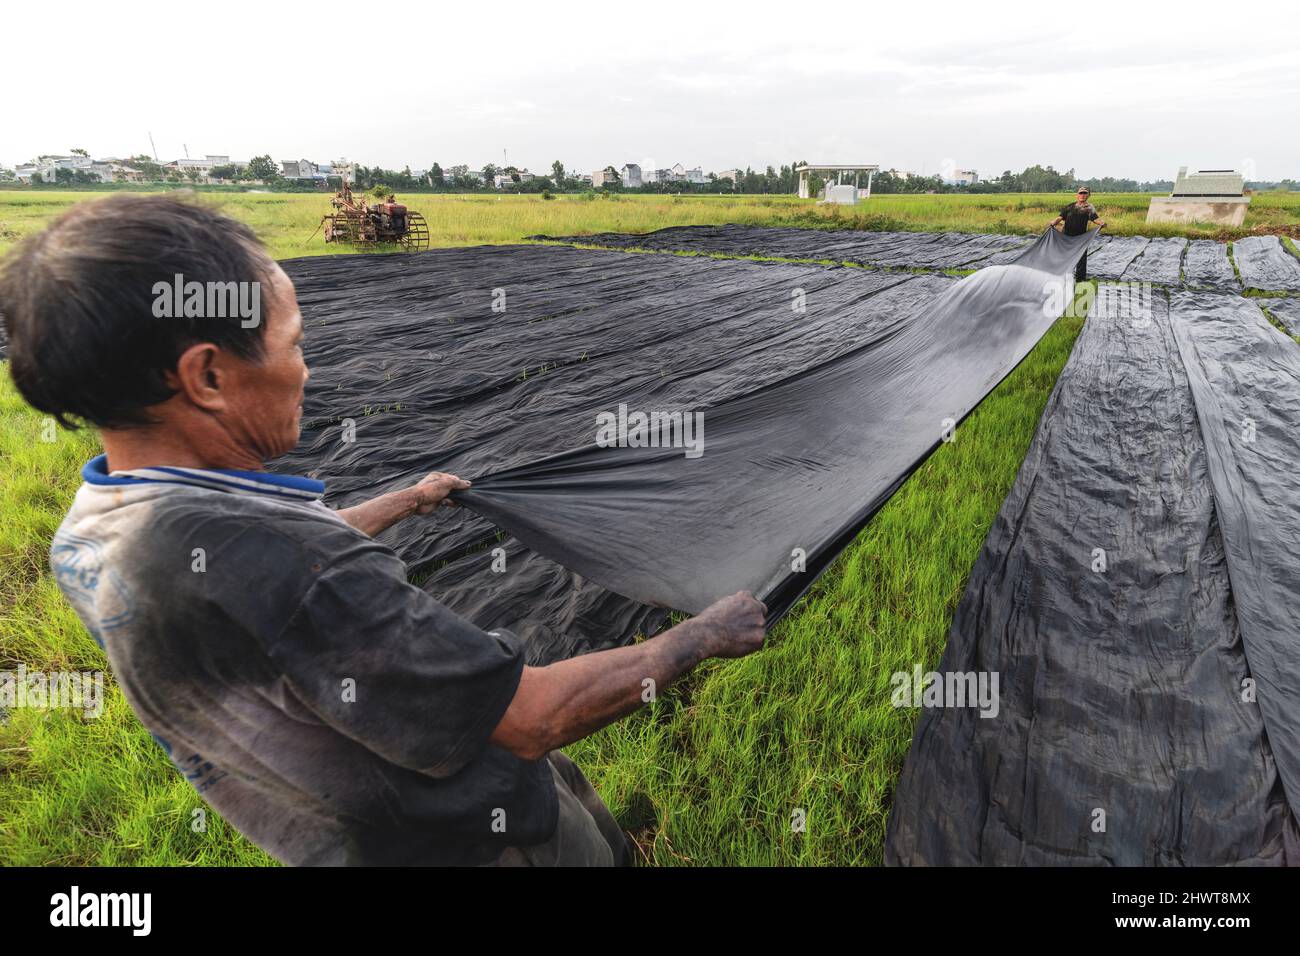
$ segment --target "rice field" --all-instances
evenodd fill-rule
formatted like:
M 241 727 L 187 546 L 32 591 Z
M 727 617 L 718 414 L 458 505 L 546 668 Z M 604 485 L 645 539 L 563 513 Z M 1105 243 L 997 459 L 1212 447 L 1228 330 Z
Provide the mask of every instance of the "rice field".
M 951 617 L 984 537 L 1020 466 L 1047 398 L 1081 327 L 1080 318 L 1061 318 L 1025 360 L 903 487 L 773 633 L 765 650 L 746 659 L 709 662 L 647 709 L 567 749 L 639 844 L 646 862 L 658 865 L 878 865 L 893 785 L 911 740 L 915 713 L 888 705 L 889 674 L 937 665 Z M 265 865 L 275 862 L 209 812 L 206 832 L 193 832 L 190 814 L 203 803 L 140 726 L 107 674 L 109 695 L 103 717 L 85 721 L 72 712 L 20 709 L 0 717 L 0 865 Z M 515 242 L 530 234 L 649 230 L 670 225 L 725 223 L 843 228 L 1038 232 L 1069 196 L 881 196 L 854 210 L 837 210 L 786 197 L 628 197 L 604 198 L 406 196 L 429 219 L 435 246 Z M 5 371 L 0 373 L 0 668 L 107 669 L 102 653 L 61 598 L 45 564 L 49 541 L 80 481 L 79 467 L 98 447 L 93 434 L 61 432 L 45 442 L 41 418 L 21 403 Z M 308 238 L 328 204 L 325 196 L 244 194 L 205 197 L 254 227 L 278 258 L 343 251 Z M 71 203 L 100 194 L 0 192 L 0 253 Z M 1097 204 L 1115 233 L 1159 234 L 1143 224 L 1146 196 L 1097 197 Z M 1275 228 L 1300 225 L 1300 195 L 1257 196 L 1246 226 Z M 802 833 L 789 825 L 796 809 L 807 815 Z
M 548 201 L 534 195 L 504 196 L 410 194 L 398 197 L 428 218 L 433 247 L 516 242 L 535 234 L 564 235 L 610 231 L 644 232 L 675 225 L 736 223 L 834 229 L 1038 233 L 1072 197 L 1064 194 L 938 195 L 879 195 L 854 207 L 826 206 L 788 196 L 691 196 L 613 195 L 608 198 L 560 195 Z M 327 194 L 202 193 L 199 198 L 249 224 L 262 236 L 276 259 L 347 252 L 336 244 L 325 244 L 317 229 L 321 216 L 330 211 Z M 1093 200 L 1112 235 L 1180 235 L 1226 239 L 1258 229 L 1300 231 L 1300 193 L 1263 193 L 1254 197 L 1242 230 L 1227 230 L 1208 224 L 1193 227 L 1145 224 L 1149 194 L 1097 194 Z M 75 202 L 104 198 L 105 192 L 0 191 L 0 253 Z

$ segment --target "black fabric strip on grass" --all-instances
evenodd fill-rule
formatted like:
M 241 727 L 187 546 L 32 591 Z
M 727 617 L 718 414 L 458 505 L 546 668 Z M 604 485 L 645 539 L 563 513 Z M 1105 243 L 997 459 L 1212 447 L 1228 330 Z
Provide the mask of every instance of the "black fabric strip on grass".
M 1300 708 L 1297 598 L 1285 583 L 1300 558 L 1292 469 L 1300 456 L 1300 355 L 1244 298 L 1174 292 L 1172 315 L 1161 293 L 1148 314 L 1115 309 L 1121 289 L 1104 287 L 1056 385 L 1023 467 L 991 530 L 954 619 L 939 675 L 998 675 L 997 714 L 986 718 L 971 706 L 940 706 L 922 710 L 891 812 L 885 858 L 891 864 L 1211 865 L 1300 863 L 1300 838 L 1295 817 Z M 1241 431 L 1252 414 L 1258 431 Z

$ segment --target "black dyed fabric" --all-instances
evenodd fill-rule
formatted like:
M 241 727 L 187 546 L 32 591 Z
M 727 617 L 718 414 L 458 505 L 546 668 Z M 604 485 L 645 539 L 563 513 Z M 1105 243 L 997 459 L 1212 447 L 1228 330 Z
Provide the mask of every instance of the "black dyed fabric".
M 448 470 L 474 480 L 474 488 L 455 497 L 467 507 L 449 520 L 402 523 L 384 535 L 435 596 L 482 627 L 506 627 L 528 639 L 530 659 L 541 662 L 621 643 L 663 625 L 669 609 L 693 612 L 736 590 L 750 589 L 769 603 L 773 623 L 941 440 L 1026 354 L 1061 312 L 1063 285 L 1089 240 L 1047 232 L 1013 265 L 986 268 L 966 279 L 730 260 L 621 254 L 535 246 L 453 250 L 414 257 L 337 257 L 289 262 L 308 328 L 308 432 L 299 448 L 276 466 L 326 479 L 331 503 L 341 505 L 410 483 L 429 470 Z M 597 416 L 620 408 L 703 416 L 703 455 L 691 458 L 682 447 L 598 447 Z
M 1300 513 L 1295 504 L 1294 463 L 1300 459 L 1300 353 L 1249 301 L 1229 294 L 1160 293 L 1149 311 L 1121 311 L 1105 286 L 1048 403 L 1023 467 L 988 537 L 956 614 L 938 674 L 998 674 L 998 706 L 993 717 L 965 705 L 923 709 L 894 799 L 885 856 L 890 864 L 1170 865 L 1297 864 L 1300 852 L 1294 809 L 1300 802 L 1300 616 L 1293 580 L 1300 558 Z

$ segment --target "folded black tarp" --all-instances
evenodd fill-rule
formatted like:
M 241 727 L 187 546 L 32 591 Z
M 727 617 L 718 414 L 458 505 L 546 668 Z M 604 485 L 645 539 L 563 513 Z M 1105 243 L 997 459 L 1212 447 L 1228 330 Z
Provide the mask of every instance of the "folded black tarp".
M 923 709 L 891 810 L 885 859 L 892 864 L 981 864 L 1201 865 L 1300 863 L 1294 808 L 1300 805 L 1300 607 L 1293 584 L 1300 548 L 1300 514 L 1295 507 L 1294 466 L 1300 455 L 1300 354 L 1246 299 L 1175 292 L 1172 312 L 1161 293 L 1150 312 L 1127 313 L 1108 297 L 1100 298 L 1060 376 L 1024 464 L 981 553 L 955 616 L 939 674 L 998 674 L 997 716 L 983 717 L 971 706 Z
M 534 247 L 484 248 L 385 260 L 349 258 L 288 262 L 308 324 L 310 380 L 306 414 L 318 426 L 282 465 L 328 478 L 332 502 L 341 504 L 409 482 L 430 469 L 452 470 L 476 482 L 459 500 L 492 523 L 462 513 L 447 524 L 405 523 L 385 537 L 417 569 L 431 571 L 430 592 L 477 620 L 512 621 L 550 659 L 629 640 L 661 607 L 696 612 L 716 598 L 746 587 L 768 600 L 775 620 L 948 432 L 1018 363 L 1062 311 L 1062 284 L 1089 240 L 1047 232 L 1013 265 L 989 268 L 963 280 L 802 266 Z M 689 458 L 682 447 L 597 447 L 597 416 L 622 406 L 629 412 L 703 414 L 703 455 Z M 507 549 L 507 571 L 492 571 L 493 548 Z M 497 291 L 505 296 L 505 313 L 490 310 Z M 352 417 L 356 440 L 345 441 L 347 418 Z M 590 592 L 574 601 L 575 584 Z
M 1300 260 L 1284 248 L 1278 236 L 1249 236 L 1232 243 L 1232 254 L 1244 287 L 1270 291 L 1300 291 Z
M 1088 270 L 1089 275 L 1094 278 L 1119 279 L 1143 252 L 1150 241 L 1147 237 L 1102 236 L 1096 249 L 1089 253 Z
M 1300 298 L 1270 298 L 1261 303 L 1277 320 L 1281 322 L 1292 335 L 1300 336 Z
M 1121 278 L 1125 281 L 1143 281 L 1169 286 L 1179 285 L 1182 280 L 1181 268 L 1183 256 L 1188 244 L 1185 238 L 1159 238 L 1149 240 L 1138 256 L 1124 271 Z
M 1231 290 L 1240 289 L 1240 284 L 1236 278 L 1231 261 L 1228 256 L 1228 244 L 1207 240 L 1194 240 L 1189 243 L 1183 262 L 1184 283 L 1190 288 L 1201 288 Z

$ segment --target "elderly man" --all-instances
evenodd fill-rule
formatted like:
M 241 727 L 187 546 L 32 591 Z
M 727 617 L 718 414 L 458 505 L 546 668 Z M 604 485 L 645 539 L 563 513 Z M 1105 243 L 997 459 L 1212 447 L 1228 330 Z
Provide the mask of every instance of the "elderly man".
M 1059 215 L 1048 225 L 1050 229 L 1064 223 L 1063 233 L 1068 236 L 1082 235 L 1087 231 L 1089 222 L 1095 221 L 1099 229 L 1106 226 L 1105 222 L 1099 218 L 1097 211 L 1090 203 L 1090 188 L 1081 185 L 1076 193 L 1076 201 L 1063 207 Z M 1085 251 L 1076 266 L 1075 277 L 1076 282 L 1083 282 L 1087 277 L 1087 255 Z
M 371 537 L 398 521 L 429 515 L 469 482 L 436 471 L 413 486 L 337 512 L 323 505 L 321 482 L 265 472 L 264 463 L 296 446 L 304 393 L 303 325 L 292 283 L 247 228 L 199 204 L 125 194 L 75 207 L 13 256 L 0 283 L 13 380 L 30 404 L 68 426 L 83 420 L 100 427 L 105 453 L 85 464 L 83 485 L 52 543 L 51 564 L 61 590 L 107 653 L 118 682 L 139 718 L 208 803 L 270 854 L 290 864 L 609 864 L 631 862 L 630 843 L 579 769 L 557 750 L 640 708 L 646 679 L 661 689 L 708 657 L 740 657 L 762 646 L 766 608 L 747 593 L 735 594 L 650 641 L 541 667 L 526 667 L 520 639 L 505 630 L 483 632 L 407 582 L 402 561 Z M 220 318 L 168 298 L 191 283 L 235 283 L 246 311 Z

